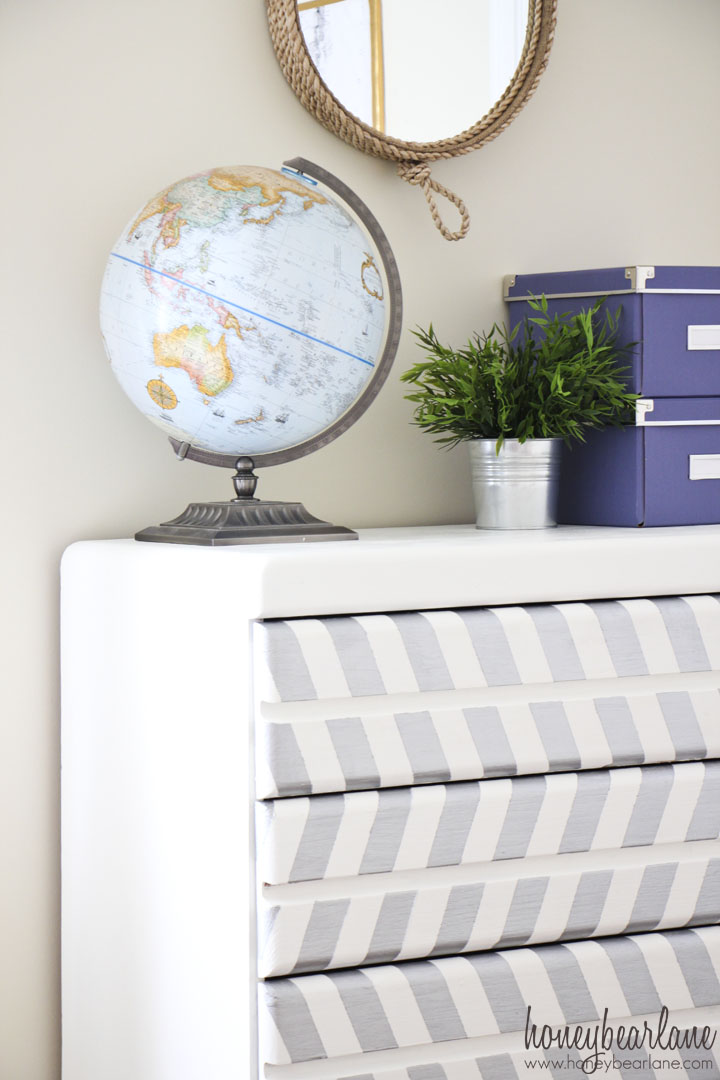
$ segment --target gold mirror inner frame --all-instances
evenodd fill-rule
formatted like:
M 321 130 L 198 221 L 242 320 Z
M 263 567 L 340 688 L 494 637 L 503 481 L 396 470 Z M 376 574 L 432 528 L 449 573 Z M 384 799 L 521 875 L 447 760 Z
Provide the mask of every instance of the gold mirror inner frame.
M 367 122 L 379 133 L 387 134 L 386 115 L 384 16 L 387 11 L 387 3 L 382 0 L 298 0 L 297 7 L 301 29 L 308 53 L 325 84 L 350 113 Z M 350 80 L 357 76 L 357 63 L 364 65 L 370 101 L 363 104 L 351 94 L 349 100 L 345 88 L 337 86 L 331 74 L 324 70 L 321 57 L 322 45 L 312 38 L 312 29 L 307 22 L 314 16 L 318 20 L 315 28 L 318 37 L 330 36 L 329 45 L 335 48 L 337 57 L 345 68 L 350 70 Z M 364 36 L 368 55 L 361 56 L 360 41 Z M 333 27 L 322 24 L 331 21 L 336 14 L 341 17 Z M 350 22 L 342 21 L 350 8 Z
M 329 130 L 363 152 L 395 162 L 400 176 L 424 192 L 435 224 L 447 240 L 459 240 L 467 234 L 470 220 L 468 211 L 460 197 L 432 179 L 430 164 L 434 161 L 466 154 L 492 140 L 504 130 L 523 107 L 534 91 L 548 60 L 555 27 L 557 0 L 528 0 L 526 31 L 521 54 L 513 75 L 500 97 L 475 123 L 470 123 L 473 114 L 466 112 L 461 122 L 468 125 L 460 133 L 427 141 L 411 141 L 397 136 L 391 122 L 392 135 L 386 132 L 386 77 L 383 41 L 383 0 L 365 0 L 369 22 L 370 78 L 372 105 L 364 109 L 355 108 L 367 118 L 361 120 L 327 85 L 313 59 L 302 29 L 304 18 L 320 9 L 340 10 L 350 0 L 266 0 L 271 37 L 283 73 L 303 105 Z M 441 219 L 436 200 L 441 196 L 448 199 L 461 215 L 459 228 L 452 232 Z M 426 60 L 417 54 L 418 80 L 425 80 L 427 71 Z M 457 131 L 459 123 L 448 106 L 446 127 Z M 438 56 L 438 67 L 454 61 L 444 49 Z M 454 32 L 461 37 L 469 32 L 461 21 Z M 442 110 L 440 131 L 446 126 Z M 407 96 L 412 96 L 413 88 L 408 85 Z M 478 108 L 487 107 L 488 97 Z M 522 38 L 522 23 L 517 48 Z

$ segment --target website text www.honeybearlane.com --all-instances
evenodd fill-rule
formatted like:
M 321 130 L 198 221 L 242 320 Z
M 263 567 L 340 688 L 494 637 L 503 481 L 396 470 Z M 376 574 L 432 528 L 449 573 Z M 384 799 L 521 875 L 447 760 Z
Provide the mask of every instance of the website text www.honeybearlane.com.
M 565 1070 L 569 1072 L 576 1070 L 587 1075 L 594 1072 L 603 1073 L 614 1071 L 650 1071 L 654 1073 L 665 1070 L 672 1071 L 684 1069 L 688 1072 L 705 1070 L 710 1072 L 717 1069 L 716 1062 L 711 1058 L 689 1058 L 677 1059 L 663 1058 L 627 1059 L 613 1057 L 609 1060 L 601 1055 L 588 1066 L 588 1059 L 577 1061 L 569 1057 L 564 1059 L 527 1060 L 523 1063 L 528 1069 L 547 1070 Z
M 602 1021 L 592 1025 L 582 1024 L 555 1027 L 533 1023 L 532 1008 L 528 1005 L 525 1029 L 525 1047 L 547 1051 L 554 1049 L 577 1051 L 579 1056 L 562 1059 L 527 1059 L 525 1063 L 528 1068 L 541 1070 L 555 1068 L 581 1071 L 587 1074 L 627 1069 L 638 1070 L 714 1070 L 717 1066 L 712 1056 L 703 1057 L 695 1051 L 713 1049 L 719 1029 L 710 1026 L 682 1028 L 669 1024 L 669 1012 L 666 1006 L 662 1006 L 656 1025 L 643 1021 L 642 1026 L 608 1023 L 608 1008 L 604 1010 Z M 657 1057 L 631 1058 L 623 1059 L 621 1055 L 626 1051 L 646 1050 L 656 1053 Z M 658 1052 L 687 1051 L 684 1057 L 662 1058 Z

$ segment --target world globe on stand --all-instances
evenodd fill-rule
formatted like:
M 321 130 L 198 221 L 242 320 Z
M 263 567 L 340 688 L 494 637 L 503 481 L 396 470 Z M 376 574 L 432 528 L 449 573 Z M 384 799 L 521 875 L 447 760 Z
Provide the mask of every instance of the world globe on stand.
M 306 179 L 262 167 L 217 168 L 185 179 L 165 189 L 142 208 L 124 230 L 109 258 L 102 286 L 101 327 L 113 370 L 129 398 L 146 416 L 174 438 L 214 452 L 258 454 L 293 447 L 324 430 L 351 406 L 372 376 L 386 329 L 385 292 L 380 259 L 370 236 L 338 201 Z
M 101 331 L 114 374 L 132 402 L 190 456 L 226 466 L 243 454 L 260 465 L 303 455 L 348 426 L 375 396 L 394 352 L 399 325 L 399 280 L 387 241 L 369 212 L 351 191 L 314 165 L 315 174 L 335 182 L 334 189 L 293 167 L 279 171 L 257 166 L 230 166 L 195 174 L 166 188 L 135 213 L 109 255 L 101 290 Z M 299 160 L 288 165 L 311 166 Z

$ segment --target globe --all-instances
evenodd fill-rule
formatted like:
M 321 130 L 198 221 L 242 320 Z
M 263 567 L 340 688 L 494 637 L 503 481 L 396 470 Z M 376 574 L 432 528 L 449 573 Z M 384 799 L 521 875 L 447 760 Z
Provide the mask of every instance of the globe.
M 382 357 L 386 356 L 392 306 L 388 300 L 387 256 L 358 212 L 359 200 L 341 198 L 326 185 L 296 167 L 278 171 L 255 165 L 215 168 L 177 181 L 154 197 L 133 216 L 109 255 L 101 292 L 101 330 L 113 371 L 129 399 L 177 444 L 213 454 L 284 459 L 312 450 L 325 433 L 342 428 L 355 405 L 368 396 Z

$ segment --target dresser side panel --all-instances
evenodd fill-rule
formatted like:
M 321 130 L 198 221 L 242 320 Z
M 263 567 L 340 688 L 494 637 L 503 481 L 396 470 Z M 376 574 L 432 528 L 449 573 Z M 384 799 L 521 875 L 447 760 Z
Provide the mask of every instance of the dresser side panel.
M 62 577 L 63 683 L 62 760 L 63 1080 L 128 1080 L 192 1080 L 201 1074 L 224 1080 L 238 1077 L 238 1062 L 255 1061 L 254 887 L 250 805 L 252 801 L 247 620 L 226 602 L 220 564 L 203 564 L 178 580 L 162 574 L 162 560 L 136 558 L 136 547 L 80 544 L 65 552 Z

